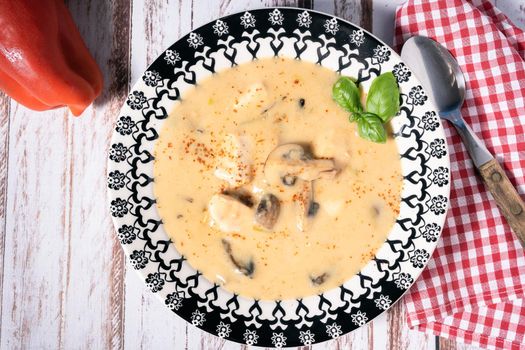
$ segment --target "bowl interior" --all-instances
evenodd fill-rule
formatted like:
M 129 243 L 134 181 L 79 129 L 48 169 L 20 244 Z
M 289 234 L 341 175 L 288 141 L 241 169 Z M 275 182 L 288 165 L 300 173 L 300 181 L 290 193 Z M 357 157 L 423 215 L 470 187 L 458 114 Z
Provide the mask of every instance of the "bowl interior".
M 362 326 L 388 308 L 410 287 L 428 261 L 439 237 L 445 217 L 449 193 L 449 163 L 447 146 L 442 127 L 433 107 L 415 76 L 389 47 L 359 27 L 337 18 L 312 11 L 288 8 L 273 8 L 245 12 L 221 18 L 189 33 L 167 49 L 148 69 L 132 89 L 119 115 L 109 152 L 108 180 L 110 208 L 118 235 L 130 263 L 140 274 L 151 291 L 157 294 L 170 309 L 193 324 L 216 335 L 245 344 L 267 346 L 297 346 L 330 339 Z M 366 91 L 375 76 L 388 71 L 394 72 L 401 90 L 401 110 L 392 125 L 401 160 L 403 183 L 400 213 L 386 241 L 362 270 L 340 286 L 322 294 L 300 299 L 261 301 L 237 296 L 210 282 L 188 264 L 186 259 L 176 250 L 164 228 L 155 203 L 153 169 L 153 152 L 158 134 L 170 112 L 189 88 L 210 75 L 251 60 L 277 56 L 312 62 L 357 79 Z

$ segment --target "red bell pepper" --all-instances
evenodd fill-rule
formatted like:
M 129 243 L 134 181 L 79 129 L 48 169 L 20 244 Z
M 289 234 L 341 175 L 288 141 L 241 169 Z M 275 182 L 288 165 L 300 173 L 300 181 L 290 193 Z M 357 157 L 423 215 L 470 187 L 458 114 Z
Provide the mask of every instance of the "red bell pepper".
M 101 92 L 103 84 L 102 74 L 83 41 L 77 28 L 67 8 L 62 0 L 0 0 L 0 89 L 20 103 L 34 110 L 45 110 L 67 106 L 75 116 L 80 115 Z

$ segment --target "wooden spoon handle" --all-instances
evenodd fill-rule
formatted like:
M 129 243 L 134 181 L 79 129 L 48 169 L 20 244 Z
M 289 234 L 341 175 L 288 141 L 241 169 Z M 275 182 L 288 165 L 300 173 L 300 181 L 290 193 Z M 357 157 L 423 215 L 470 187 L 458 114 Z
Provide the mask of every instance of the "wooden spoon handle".
M 485 183 L 494 197 L 495 201 L 524 248 L 525 248 L 525 204 L 510 181 L 499 163 L 494 159 L 493 159 L 479 167 L 479 171 Z

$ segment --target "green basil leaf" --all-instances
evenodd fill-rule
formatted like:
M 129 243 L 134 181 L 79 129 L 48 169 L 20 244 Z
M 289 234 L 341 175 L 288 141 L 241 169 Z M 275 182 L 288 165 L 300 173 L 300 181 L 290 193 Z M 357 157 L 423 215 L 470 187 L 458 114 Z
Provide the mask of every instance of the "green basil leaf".
M 352 122 L 356 122 L 362 117 L 362 113 L 358 112 L 354 112 L 349 115 L 349 121 Z
M 351 113 L 361 112 L 363 110 L 360 99 L 360 93 L 359 89 L 356 85 L 350 78 L 346 77 L 340 77 L 337 81 L 333 86 L 332 91 L 332 96 L 336 103 L 347 111 Z
M 370 113 L 367 113 L 357 120 L 358 132 L 361 138 L 374 142 L 379 143 L 385 143 L 387 136 L 382 120 L 377 116 Z
M 366 110 L 379 116 L 383 122 L 387 122 L 395 116 L 399 111 L 399 106 L 400 92 L 395 77 L 390 71 L 386 73 L 382 74 L 374 79 L 369 90 L 366 103 Z

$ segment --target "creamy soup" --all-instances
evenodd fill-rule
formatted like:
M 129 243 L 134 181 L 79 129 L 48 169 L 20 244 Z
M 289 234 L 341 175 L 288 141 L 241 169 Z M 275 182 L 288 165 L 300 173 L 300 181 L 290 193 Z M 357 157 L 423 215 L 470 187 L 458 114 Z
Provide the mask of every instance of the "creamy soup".
M 267 300 L 303 297 L 316 294 L 340 285 L 360 270 L 371 258 L 384 241 L 398 216 L 402 181 L 399 156 L 394 139 L 390 137 L 384 145 L 360 139 L 346 112 L 331 99 L 331 89 L 339 75 L 315 64 L 289 59 L 276 58 L 253 61 L 213 75 L 185 93 L 181 103 L 176 106 L 162 129 L 155 151 L 155 190 L 159 211 L 166 230 L 180 253 L 210 280 L 239 295 Z

